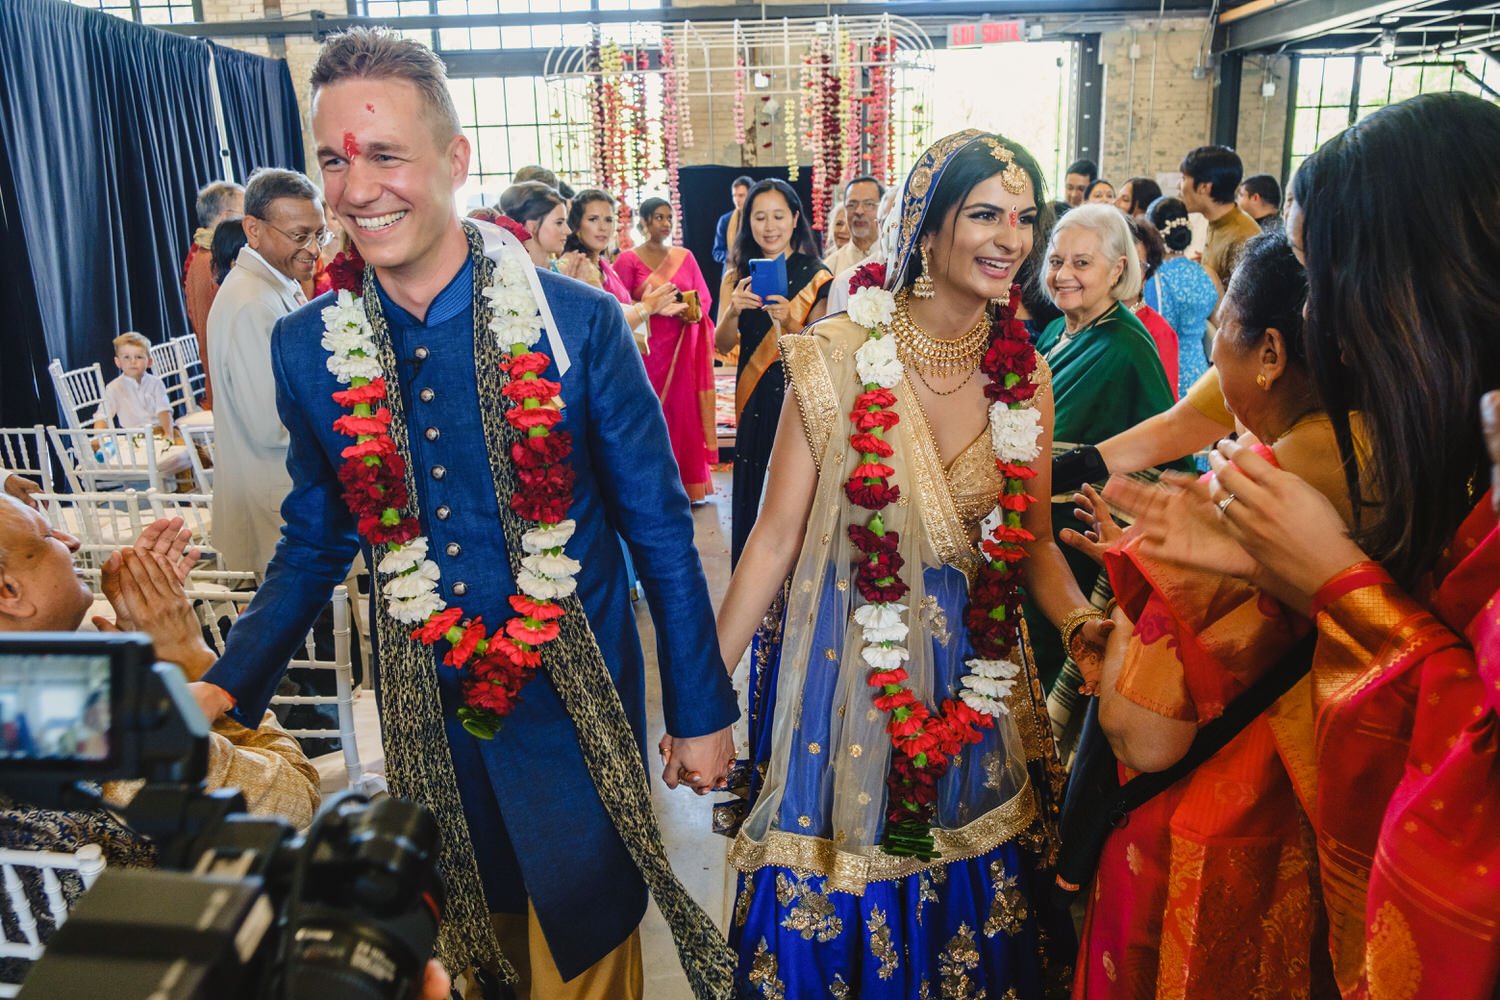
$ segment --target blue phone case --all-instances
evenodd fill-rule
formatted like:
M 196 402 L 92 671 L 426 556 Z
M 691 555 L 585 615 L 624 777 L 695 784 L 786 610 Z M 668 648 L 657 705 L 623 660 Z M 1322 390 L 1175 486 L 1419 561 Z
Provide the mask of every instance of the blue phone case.
M 753 259 L 749 261 L 751 281 L 750 291 L 764 301 L 768 296 L 777 295 L 785 298 L 788 294 L 788 283 L 785 256 L 780 256 L 770 259 Z

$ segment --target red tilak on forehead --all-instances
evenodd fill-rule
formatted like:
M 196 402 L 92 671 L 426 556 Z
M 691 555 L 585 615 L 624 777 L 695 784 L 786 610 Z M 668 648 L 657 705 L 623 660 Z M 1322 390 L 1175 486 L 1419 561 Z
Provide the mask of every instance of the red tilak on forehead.
M 1017 228 L 1019 223 L 1019 213 L 1013 209 L 1009 213 L 1008 220 L 1011 228 Z
M 365 107 L 368 113 L 375 113 L 375 107 L 372 103 L 367 103 Z
M 348 159 L 352 159 L 360 154 L 360 148 L 354 133 L 346 131 L 343 136 L 343 149 Z

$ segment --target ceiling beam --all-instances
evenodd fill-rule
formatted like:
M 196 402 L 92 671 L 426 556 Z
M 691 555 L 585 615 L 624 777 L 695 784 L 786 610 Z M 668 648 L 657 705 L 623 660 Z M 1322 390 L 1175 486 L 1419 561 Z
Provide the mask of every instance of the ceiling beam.
M 1063 5 L 1032 0 L 895 0 L 888 2 L 765 4 L 740 4 L 713 6 L 674 6 L 650 10 L 592 11 L 510 14 L 424 15 L 378 18 L 354 17 L 342 12 L 313 11 L 306 17 L 183 23 L 156 26 L 168 32 L 196 37 L 219 38 L 253 36 L 322 35 L 357 26 L 385 25 L 398 30 L 550 26 L 564 24 L 721 22 L 739 20 L 873 16 L 888 14 L 922 21 L 997 18 L 1079 16 L 1094 17 L 1155 15 L 1161 7 L 1161 0 L 1077 0 Z M 1176 14 L 1207 13 L 1209 0 L 1165 0 L 1165 10 Z
M 1258 6 L 1250 13 L 1234 17 L 1236 10 L 1229 11 L 1220 17 L 1214 40 L 1214 51 L 1218 53 L 1275 49 L 1378 20 L 1384 16 L 1406 14 L 1436 6 L 1439 0 L 1283 0 L 1268 6 Z

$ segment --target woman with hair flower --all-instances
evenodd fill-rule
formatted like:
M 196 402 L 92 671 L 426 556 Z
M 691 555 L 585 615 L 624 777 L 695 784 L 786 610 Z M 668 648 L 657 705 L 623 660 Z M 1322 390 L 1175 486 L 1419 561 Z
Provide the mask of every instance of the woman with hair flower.
M 1035 902 L 1048 881 L 1059 770 L 1018 607 L 1023 582 L 1086 661 L 1099 654 L 1110 626 L 1084 601 L 1054 541 L 1050 523 L 1051 374 L 1015 317 L 1017 275 L 1046 233 L 1041 173 L 1027 151 L 997 135 L 971 130 L 942 139 L 921 157 L 904 187 L 891 265 L 869 264 L 857 272 L 848 311 L 779 341 L 790 387 L 775 438 L 765 502 L 718 617 L 721 653 L 734 664 L 753 639 L 748 804 L 729 857 L 741 874 L 730 932 L 743 988 L 751 996 L 901 998 L 931 995 L 1040 997 L 1071 960 L 1072 925 L 1046 926 L 1049 914 Z M 727 805 L 717 818 L 734 820 L 737 805 Z

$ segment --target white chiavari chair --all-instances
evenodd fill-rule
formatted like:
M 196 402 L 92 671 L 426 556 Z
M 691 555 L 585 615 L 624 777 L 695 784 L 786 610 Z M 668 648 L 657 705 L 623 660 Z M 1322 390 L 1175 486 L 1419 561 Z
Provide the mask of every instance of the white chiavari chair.
M 33 962 L 41 958 L 46 940 L 66 921 L 71 901 L 92 886 L 107 866 L 101 847 L 90 843 L 71 853 L 6 849 L 0 849 L 0 881 L 3 885 L 9 920 L 4 921 L 7 930 L 0 944 L 0 958 Z M 20 983 L 0 983 L 0 997 L 14 997 L 19 994 Z M 22 875 L 34 871 L 30 879 Z
M 65 423 L 69 427 L 86 427 L 92 423 L 94 412 L 102 401 L 105 384 L 101 367 L 98 363 L 66 372 L 55 358 L 49 365 L 48 369 Z
M 53 490 L 52 467 L 45 428 L 40 424 L 27 428 L 0 428 L 0 481 L 8 473 L 21 475 L 40 483 L 45 493 Z
M 213 483 L 214 444 L 215 440 L 213 424 L 204 425 L 178 425 L 187 448 L 197 492 L 212 494 Z

